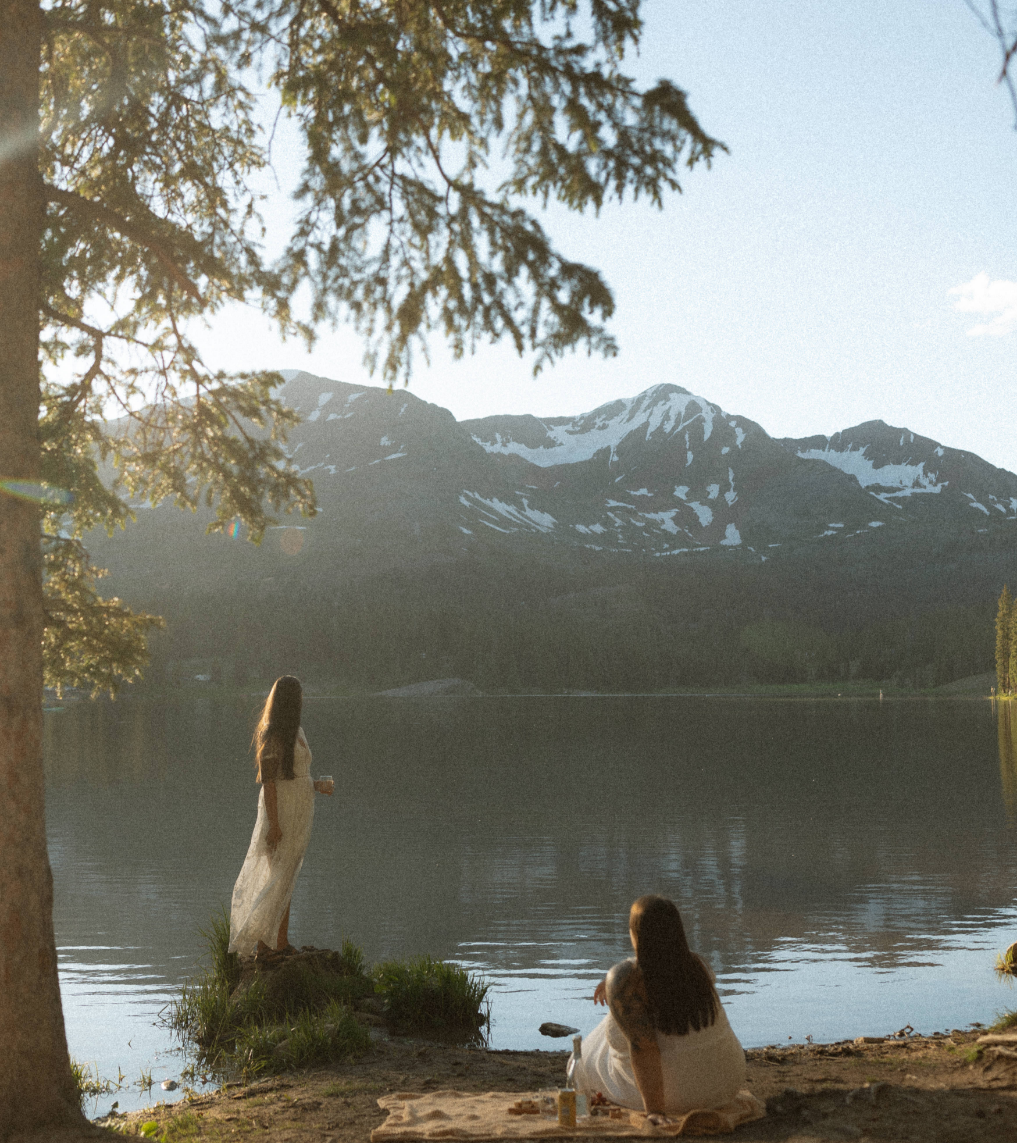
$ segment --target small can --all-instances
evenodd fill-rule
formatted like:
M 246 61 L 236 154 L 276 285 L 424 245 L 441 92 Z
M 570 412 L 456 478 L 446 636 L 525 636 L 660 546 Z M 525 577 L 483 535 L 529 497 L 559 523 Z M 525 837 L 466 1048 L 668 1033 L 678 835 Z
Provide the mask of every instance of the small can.
M 558 1096 L 558 1121 L 560 1126 L 574 1128 L 576 1124 L 576 1091 L 571 1088 L 559 1089 Z

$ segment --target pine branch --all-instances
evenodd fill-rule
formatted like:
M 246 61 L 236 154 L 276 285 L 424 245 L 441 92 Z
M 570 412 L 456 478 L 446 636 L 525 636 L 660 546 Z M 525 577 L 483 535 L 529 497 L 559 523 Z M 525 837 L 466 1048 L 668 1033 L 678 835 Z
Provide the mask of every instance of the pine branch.
M 198 288 L 177 264 L 165 247 L 142 225 L 129 220 L 104 205 L 70 191 L 44 184 L 44 193 L 47 202 L 58 204 L 87 217 L 113 230 L 148 250 L 153 254 L 175 282 L 200 305 L 205 304 Z M 166 225 L 153 217 L 150 221 L 156 225 Z

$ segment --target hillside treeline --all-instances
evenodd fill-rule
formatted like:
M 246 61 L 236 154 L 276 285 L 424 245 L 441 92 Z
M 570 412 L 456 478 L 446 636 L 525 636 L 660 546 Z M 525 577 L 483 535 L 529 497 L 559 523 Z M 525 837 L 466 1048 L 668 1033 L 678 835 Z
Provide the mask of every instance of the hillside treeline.
M 615 567 L 613 577 L 579 567 L 517 565 L 441 564 L 413 571 L 287 585 L 253 593 L 250 587 L 152 601 L 168 619 L 168 630 L 155 638 L 148 678 L 156 683 L 184 681 L 200 674 L 238 686 L 268 680 L 283 671 L 357 691 L 375 691 L 429 679 L 458 676 L 489 692 L 658 691 L 749 682 L 780 683 L 869 679 L 904 687 L 925 688 L 992 669 L 992 593 L 984 605 L 922 599 L 914 590 L 873 598 L 857 580 L 854 593 L 817 573 L 807 583 L 720 560 L 678 569 L 643 561 Z

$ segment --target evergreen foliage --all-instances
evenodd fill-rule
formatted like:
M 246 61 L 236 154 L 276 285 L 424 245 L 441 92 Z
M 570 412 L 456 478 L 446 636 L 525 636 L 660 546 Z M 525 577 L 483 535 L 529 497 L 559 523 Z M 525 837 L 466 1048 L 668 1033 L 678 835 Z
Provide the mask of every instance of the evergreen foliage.
M 1010 638 L 1009 656 L 1007 670 L 1007 693 L 1013 694 L 1017 686 L 1017 599 L 1011 607 L 1009 628 Z
M 457 0 L 420 5 L 391 0 L 221 0 L 52 0 L 43 11 L 40 154 L 43 383 L 41 429 L 49 682 L 109 688 L 138 676 L 156 618 L 100 596 L 82 537 L 90 527 L 122 528 L 139 505 L 169 499 L 186 508 L 211 507 L 211 532 L 239 520 L 255 543 L 280 511 L 316 512 L 313 488 L 288 457 L 283 443 L 294 416 L 271 394 L 279 375 L 218 373 L 206 367 L 191 336 L 196 324 L 236 301 L 259 307 L 282 332 L 311 341 L 319 324 L 350 321 L 366 339 L 366 361 L 391 383 L 410 376 L 413 355 L 438 331 L 458 357 L 482 340 L 506 338 L 539 369 L 578 346 L 607 355 L 617 349 L 604 324 L 614 308 L 610 290 L 596 270 L 562 256 L 524 204 L 532 198 L 580 211 L 641 194 L 659 206 L 666 191 L 680 190 L 677 171 L 709 160 L 724 146 L 701 129 L 680 90 L 665 79 L 641 92 L 622 66 L 642 35 L 639 0 Z M 254 179 L 271 161 L 259 106 L 258 75 L 298 126 L 304 145 L 294 229 L 280 258 L 267 261 Z M 306 316 L 290 308 L 301 289 L 311 300 Z
M 535 568 L 527 557 L 505 557 L 496 565 L 441 563 L 400 572 L 289 579 L 260 588 L 227 587 L 208 593 L 163 597 L 170 628 L 154 637 L 149 686 L 188 684 L 200 673 L 224 684 L 244 687 L 271 682 L 281 662 L 307 680 L 356 692 L 378 691 L 431 679 L 463 677 L 486 693 L 559 693 L 563 691 L 650 692 L 739 683 L 789 684 L 870 679 L 906 689 L 929 688 L 993 670 L 992 605 L 923 606 L 914 613 L 880 613 L 869 594 L 857 597 L 843 614 L 832 614 L 827 582 L 818 577 L 814 592 L 790 576 L 782 593 L 763 568 L 723 560 L 687 565 L 678 581 L 673 566 L 636 559 L 578 567 L 550 561 Z M 256 590 L 261 617 L 256 628 L 245 622 Z
M 995 622 L 996 641 L 995 646 L 995 659 L 997 682 L 997 694 L 1002 695 L 1010 693 L 1014 676 L 1011 672 L 1011 663 L 1014 647 L 1014 602 L 1008 587 L 1004 585 L 997 604 L 997 612 Z

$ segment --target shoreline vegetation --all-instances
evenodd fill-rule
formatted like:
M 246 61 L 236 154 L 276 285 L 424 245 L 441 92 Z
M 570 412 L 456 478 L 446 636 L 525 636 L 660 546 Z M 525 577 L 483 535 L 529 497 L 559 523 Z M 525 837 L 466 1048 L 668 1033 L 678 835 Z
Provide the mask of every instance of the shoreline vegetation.
M 516 690 L 490 690 L 483 693 L 461 679 L 431 680 L 407 684 L 399 695 L 373 690 L 356 690 L 326 682 L 304 682 L 305 699 L 338 698 L 404 698 L 408 699 L 523 698 L 718 697 L 885 698 L 949 697 L 1005 701 L 1017 695 L 992 694 L 996 676 L 992 671 L 933 687 L 910 688 L 872 680 L 860 679 L 831 682 L 766 683 L 748 682 L 667 690 L 634 692 L 567 690 L 560 691 Z M 195 679 L 175 684 L 139 684 L 123 689 L 114 700 L 102 696 L 99 701 L 118 701 L 125 698 L 164 699 L 202 695 L 224 700 L 247 700 L 264 697 L 272 686 L 269 679 L 262 688 L 256 683 L 239 686 L 206 680 Z M 48 689 L 46 695 L 47 710 L 91 697 L 88 692 L 66 688 L 60 696 Z M 464 693 L 451 684 L 462 684 L 471 691 Z
M 241 957 L 228 950 L 231 923 L 224 907 L 201 932 L 207 944 L 203 970 L 183 986 L 180 997 L 168 1006 L 162 1021 L 178 1035 L 193 1057 L 184 1079 L 206 1073 L 223 1082 L 250 1082 L 259 1075 L 356 1059 L 370 1049 L 373 1029 L 386 1034 L 413 1034 L 444 1038 L 463 1043 L 482 1043 L 489 1016 L 488 984 L 459 966 L 424 955 L 402 961 L 387 961 L 367 969 L 361 949 L 344 937 L 339 950 L 305 948 Z

